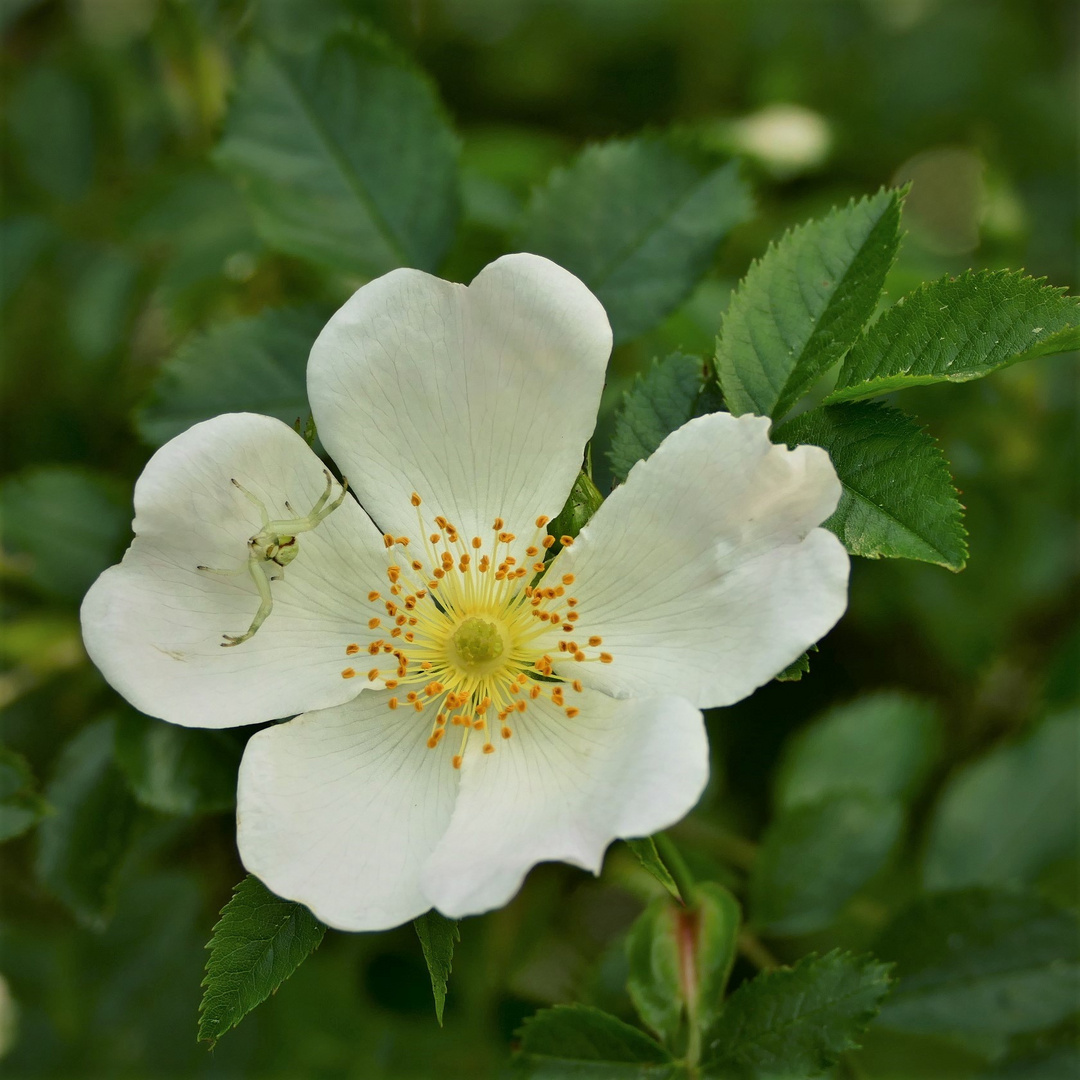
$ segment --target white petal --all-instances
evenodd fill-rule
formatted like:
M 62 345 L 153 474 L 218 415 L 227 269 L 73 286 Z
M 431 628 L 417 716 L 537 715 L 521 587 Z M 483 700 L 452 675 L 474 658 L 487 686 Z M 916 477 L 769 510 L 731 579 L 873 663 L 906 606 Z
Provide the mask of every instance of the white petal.
M 564 663 L 555 670 L 616 696 L 677 692 L 703 708 L 728 705 L 747 696 L 797 658 L 835 624 L 846 608 L 849 559 L 838 539 L 817 527 L 835 509 L 841 488 L 826 451 L 805 445 L 792 450 L 768 442 L 768 419 L 716 414 L 694 420 L 669 436 L 649 459 L 634 466 L 625 484 L 612 493 L 570 549 L 556 561 L 555 574 L 574 573 L 578 640 L 598 635 L 612 663 Z
M 581 713 L 572 720 L 544 698 L 531 703 L 515 723 L 511 739 L 497 741 L 495 753 L 483 756 L 479 739 L 471 739 L 462 771 L 460 792 L 448 829 L 424 869 L 422 883 L 433 904 L 446 915 L 457 918 L 502 906 L 516 893 L 530 867 L 542 861 L 564 861 L 598 873 L 605 850 L 613 839 L 648 835 L 679 821 L 697 802 L 708 778 L 708 744 L 701 713 L 681 698 L 647 698 L 617 701 L 599 693 L 570 694 Z
M 260 722 L 347 701 L 360 690 L 362 679 L 343 680 L 348 643 L 368 640 L 367 619 L 376 613 L 366 594 L 385 585 L 387 564 L 380 534 L 350 496 L 312 531 L 298 534 L 299 554 L 272 585 L 273 611 L 254 637 L 236 646 L 222 647 L 222 635 L 246 632 L 260 604 L 256 584 L 247 573 L 248 539 L 262 527 L 259 510 L 231 482 L 232 477 L 263 501 L 272 519 L 294 517 L 283 505 L 287 498 L 300 516 L 307 513 L 327 486 L 322 464 L 300 436 L 278 420 L 251 414 L 230 414 L 197 425 L 163 446 L 148 463 L 135 488 L 135 538 L 121 563 L 104 572 L 85 597 L 81 614 L 84 640 L 90 656 L 112 685 L 141 711 L 184 726 L 223 727 Z M 196 569 L 200 564 L 219 569 L 242 569 L 237 576 L 221 576 Z
M 239 772 L 237 822 L 239 852 L 245 867 L 279 896 L 306 904 L 327 925 L 350 931 L 389 929 L 420 915 L 432 906 L 419 886 L 420 869 L 449 822 L 459 778 L 443 748 L 427 749 L 431 717 L 408 709 L 388 710 L 389 691 L 371 691 L 338 708 L 309 713 L 256 733 L 247 744 Z
M 580 468 L 584 445 L 593 430 L 611 343 L 611 330 L 601 304 L 577 278 L 542 257 L 520 254 L 501 258 L 484 269 L 467 289 L 412 269 L 398 269 L 362 287 L 331 319 L 312 348 L 308 374 L 309 397 L 323 442 L 355 486 L 359 500 L 384 531 L 414 535 L 418 519 L 408 499 L 414 490 L 422 496 L 428 516 L 445 515 L 464 536 L 489 536 L 496 516 L 527 545 L 537 516 L 558 513 Z

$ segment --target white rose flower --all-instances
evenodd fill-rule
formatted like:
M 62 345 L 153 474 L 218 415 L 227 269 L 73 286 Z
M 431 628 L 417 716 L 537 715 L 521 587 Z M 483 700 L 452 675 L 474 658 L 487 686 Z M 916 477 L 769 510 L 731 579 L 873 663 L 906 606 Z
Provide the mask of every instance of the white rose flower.
M 543 258 L 520 253 L 494 261 L 466 288 L 411 269 L 396 270 L 361 288 L 327 324 L 311 350 L 307 388 L 321 439 L 348 479 L 348 495 L 299 435 L 278 420 L 251 414 L 227 414 L 193 427 L 154 454 L 135 487 L 134 539 L 122 562 L 99 577 L 81 607 L 86 649 L 111 684 L 139 710 L 179 725 L 216 728 L 296 717 L 258 732 L 247 744 L 239 774 L 237 828 L 242 863 L 277 894 L 304 903 L 328 925 L 351 931 L 388 929 L 431 909 L 456 918 L 504 905 L 539 861 L 560 860 L 597 872 L 612 839 L 649 835 L 675 823 L 695 805 L 708 779 L 708 748 L 701 709 L 735 703 L 772 678 L 833 626 L 845 608 L 849 559 L 837 539 L 819 526 L 837 505 L 841 485 L 823 449 L 771 446 L 767 419 L 714 413 L 676 431 L 612 493 L 578 537 L 544 565 L 548 523 L 564 504 L 578 471 L 600 400 L 612 334 L 601 304 L 577 278 Z

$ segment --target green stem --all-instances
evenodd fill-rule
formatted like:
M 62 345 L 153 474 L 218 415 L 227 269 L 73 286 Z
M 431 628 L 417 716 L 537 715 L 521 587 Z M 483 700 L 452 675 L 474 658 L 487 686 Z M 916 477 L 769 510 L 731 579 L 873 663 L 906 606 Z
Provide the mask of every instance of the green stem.
M 664 833 L 658 833 L 653 838 L 659 853 L 677 887 L 683 904 L 688 907 L 692 905 L 695 885 L 694 879 L 685 861 L 669 837 Z

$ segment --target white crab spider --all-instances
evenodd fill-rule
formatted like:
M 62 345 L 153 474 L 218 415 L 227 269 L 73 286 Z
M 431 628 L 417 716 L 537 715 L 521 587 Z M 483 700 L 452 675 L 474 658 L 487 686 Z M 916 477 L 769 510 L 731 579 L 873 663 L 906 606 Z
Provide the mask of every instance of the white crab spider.
M 343 477 L 340 495 L 328 505 L 333 483 L 332 473 L 324 469 L 327 483 L 326 488 L 306 516 L 289 519 L 271 520 L 263 502 L 241 485 L 234 477 L 230 482 L 259 510 L 262 520 L 262 529 L 248 540 L 249 556 L 245 566 L 232 570 L 222 570 L 200 565 L 196 568 L 204 572 L 228 576 L 240 574 L 246 570 L 256 585 L 260 599 L 260 605 L 248 630 L 242 635 L 223 634 L 222 647 L 236 646 L 252 638 L 272 611 L 273 603 L 270 581 L 284 579 L 284 568 L 294 560 L 299 552 L 297 534 L 315 529 L 327 516 L 340 506 L 346 495 L 348 483 Z M 277 574 L 268 574 L 268 563 L 274 563 L 279 569 Z M 284 505 L 290 512 L 294 509 L 287 500 Z

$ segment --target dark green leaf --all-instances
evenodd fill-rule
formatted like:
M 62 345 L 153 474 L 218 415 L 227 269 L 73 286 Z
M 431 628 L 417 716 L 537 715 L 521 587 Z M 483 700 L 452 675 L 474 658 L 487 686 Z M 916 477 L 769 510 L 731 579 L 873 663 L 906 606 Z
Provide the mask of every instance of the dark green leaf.
M 448 980 L 451 972 L 455 942 L 460 941 L 460 933 L 458 923 L 443 916 L 433 910 L 414 920 L 414 927 L 418 935 L 431 980 L 438 1023 L 442 1026 Z
M 314 309 L 267 310 L 256 316 L 224 323 L 186 342 L 164 365 L 147 400 L 136 413 L 136 426 L 143 439 L 157 447 L 192 425 L 225 412 L 251 411 L 273 416 L 290 424 L 309 415 L 305 381 L 307 355 L 326 318 Z
M 793 446 L 804 442 L 826 448 L 843 486 L 840 504 L 825 525 L 839 537 L 851 553 L 870 558 L 905 558 L 935 563 L 957 571 L 964 567 L 967 557 L 966 532 L 962 523 L 963 512 L 945 460 L 935 442 L 910 418 L 898 410 L 874 403 L 820 408 L 797 417 L 775 430 L 773 440 Z
M 829 402 L 855 400 L 914 386 L 950 381 L 962 383 L 1023 360 L 1080 348 L 1080 300 L 1019 272 L 986 270 L 925 284 L 888 310 L 848 354 Z
M 685 1072 L 660 1045 L 639 1030 L 598 1009 L 577 1005 L 559 1005 L 539 1012 L 527 1020 L 517 1034 L 521 1048 L 514 1058 L 514 1075 L 540 1080 L 676 1080 L 686 1076 Z
M 19 215 L 0 220 L 0 249 L 3 253 L 3 273 L 0 277 L 0 305 L 4 305 L 19 289 L 26 280 L 45 249 L 55 237 L 55 226 L 43 216 Z
M 13 562 L 39 590 L 65 600 L 78 600 L 102 571 L 119 558 L 130 532 L 130 497 L 116 480 L 79 469 L 63 467 L 44 467 L 7 478 L 0 486 L 0 515 L 4 528 L 3 544 L 7 552 L 20 557 Z
M 249 52 L 216 155 L 218 161 L 238 179 L 253 211 L 257 228 L 270 246 L 347 273 L 377 275 L 402 265 L 434 270 L 453 239 L 457 213 L 457 144 L 430 82 L 401 56 L 367 32 L 331 34 L 323 47 L 295 55 L 260 43 Z
M 727 889 L 715 882 L 702 882 L 695 887 L 693 907 L 688 914 L 688 928 L 692 944 L 695 967 L 696 1004 L 695 1013 L 699 1027 L 703 1030 L 710 1029 L 723 1009 L 724 994 L 737 952 L 737 942 L 741 921 L 741 911 L 738 902 Z
M 758 1076 L 809 1077 L 835 1063 L 841 1053 L 858 1045 L 855 1041 L 876 1014 L 891 985 L 887 966 L 868 956 L 855 956 L 835 951 L 824 957 L 805 957 L 796 967 L 766 973 L 743 985 L 731 996 L 715 1028 L 709 1033 L 705 1072 L 707 1077 L 754 1077 Z
M 716 356 L 720 381 L 728 407 L 735 416 L 749 412 L 781 418 L 850 347 L 872 315 L 898 247 L 902 191 L 882 190 L 877 194 L 832 210 L 825 218 L 795 227 L 753 264 L 734 295 L 721 325 Z
M 936 759 L 940 744 L 939 720 L 933 704 L 905 693 L 887 691 L 868 695 L 830 710 L 788 740 L 776 775 L 775 798 L 778 808 L 785 809 L 842 791 L 858 790 L 884 798 L 909 799 L 915 795 Z
M 636 377 L 633 387 L 625 394 L 622 406 L 617 416 L 608 455 L 616 481 L 623 482 L 633 465 L 651 455 L 668 435 L 696 416 L 722 408 L 722 397 L 709 379 L 708 368 L 701 358 L 675 352 L 661 361 L 654 359 L 649 369 Z
M 861 791 L 838 792 L 781 812 L 766 831 L 752 871 L 750 886 L 750 911 L 754 923 L 772 935 L 803 934 L 830 926 L 849 900 L 885 865 L 899 837 L 903 822 L 903 809 L 897 800 L 879 798 Z
M 645 869 L 676 899 L 680 898 L 678 887 L 658 853 L 655 843 L 651 837 L 628 839 L 624 841 L 637 857 Z
M 131 836 L 137 807 L 120 772 L 113 763 L 114 725 L 111 720 L 101 720 L 84 729 L 65 746 L 60 756 L 55 776 L 46 789 L 46 798 L 56 811 L 44 820 L 38 830 L 37 874 L 43 884 L 68 905 L 82 922 L 97 929 L 105 925 L 115 898 L 117 876 Z
M 1080 1073 L 1080 1011 L 1053 1028 L 1043 1031 L 1015 1036 L 1010 1040 L 1007 1057 L 985 1074 L 980 1074 L 980 1080 L 1074 1080 Z
M 268 891 L 259 880 L 249 875 L 235 887 L 231 898 L 222 910 L 207 947 L 210 953 L 203 982 L 204 992 L 199 1011 L 198 1038 L 213 1044 L 281 985 L 322 941 L 326 927 L 301 904 L 281 899 Z
M 947 889 L 976 884 L 1019 884 L 1032 882 L 1051 861 L 1076 853 L 1080 839 L 1078 769 L 1080 761 L 1080 712 L 1075 711 L 1044 721 L 1023 740 L 1000 747 L 957 773 L 946 787 L 932 821 L 924 866 L 924 882 L 928 889 Z
M 19 754 L 0 744 L 0 842 L 22 835 L 50 811 L 48 803 L 37 794 L 34 779 L 27 761 Z
M 1080 925 L 1075 914 L 1055 907 L 1032 895 L 972 889 L 922 897 L 892 922 L 879 939 L 874 950 L 884 959 L 896 961 L 898 988 L 882 1012 L 881 1023 L 889 1028 L 922 1033 L 959 1033 L 1007 1035 L 1036 1030 L 1058 1022 L 1076 1009 L 1080 987 Z
M 547 256 L 582 279 L 604 304 L 617 342 L 631 339 L 651 328 L 688 297 L 708 269 L 721 238 L 750 215 L 751 197 L 735 163 L 722 164 L 696 151 L 661 138 L 645 137 L 587 147 L 571 165 L 555 170 L 544 187 L 537 190 L 527 210 L 517 242 L 520 249 Z
M 241 753 L 241 746 L 228 732 L 187 728 L 146 717 L 133 711 L 125 711 L 118 719 L 115 750 L 117 763 L 125 774 L 138 801 L 145 806 L 168 814 L 187 815 L 228 810 L 234 805 L 238 767 Z

